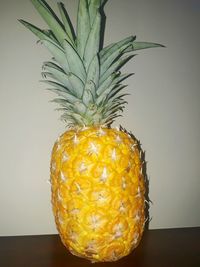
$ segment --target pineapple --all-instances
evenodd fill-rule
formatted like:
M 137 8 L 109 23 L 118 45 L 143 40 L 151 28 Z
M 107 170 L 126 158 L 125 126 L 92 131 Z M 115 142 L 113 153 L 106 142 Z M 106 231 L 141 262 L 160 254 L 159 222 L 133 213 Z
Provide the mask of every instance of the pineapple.
M 62 112 L 61 119 L 66 123 L 68 130 L 59 137 L 53 148 L 51 163 L 52 205 L 56 223 L 62 242 L 72 254 L 89 259 L 93 262 L 104 261 L 115 261 L 129 254 L 133 249 L 137 247 L 141 239 L 146 221 L 145 206 L 146 198 L 143 153 L 137 139 L 123 128 L 112 128 L 111 125 L 123 110 L 126 103 L 122 92 L 125 86 L 121 83 L 132 74 L 122 74 L 120 68 L 134 56 L 135 50 L 162 46 L 158 44 L 145 42 L 137 42 L 135 36 L 131 36 L 103 48 L 102 39 L 102 13 L 106 0 L 79 0 L 76 31 L 75 32 L 64 4 L 59 1 L 58 6 L 60 14 L 60 19 L 44 0 L 30 0 L 50 28 L 48 29 L 41 29 L 23 20 L 19 21 L 35 34 L 44 46 L 49 50 L 53 57 L 52 61 L 44 62 L 42 75 L 47 83 L 51 86 L 50 90 L 59 95 L 53 101 L 59 104 Z

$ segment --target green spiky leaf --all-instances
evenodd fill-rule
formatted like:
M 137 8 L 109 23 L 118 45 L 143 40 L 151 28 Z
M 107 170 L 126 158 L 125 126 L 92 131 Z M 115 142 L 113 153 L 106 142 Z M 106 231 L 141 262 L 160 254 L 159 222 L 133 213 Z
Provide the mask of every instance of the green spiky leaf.
M 67 87 L 72 90 L 71 88 L 71 84 L 70 84 L 68 76 L 62 69 L 63 68 L 61 68 L 55 64 L 51 62 L 50 62 L 43 64 L 43 70 L 45 71 L 42 73 L 50 77 L 51 77 L 56 80 L 60 82 Z
M 105 55 L 105 56 L 100 58 L 101 65 L 100 74 L 100 78 L 106 72 L 113 62 L 121 56 L 122 56 L 124 51 L 131 45 L 131 41 L 133 40 L 133 37 L 131 37 L 124 40 L 120 42 L 121 43 L 116 44 L 109 49 Z
M 127 48 L 125 52 L 129 52 L 143 49 L 152 48 L 160 47 L 164 47 L 166 46 L 157 43 L 145 42 L 135 42 L 137 41 L 133 42 L 131 46 L 128 48 Z
M 124 57 L 119 59 L 112 64 L 110 66 L 107 70 L 107 71 L 104 72 L 100 79 L 100 82 L 98 83 L 102 84 L 102 82 L 103 82 L 113 73 L 117 71 L 131 59 L 136 55 L 134 54 L 130 55 L 130 53 L 128 56 L 124 56 Z
M 52 100 L 60 105 L 59 110 L 65 113 L 60 118 L 67 122 L 68 126 L 86 126 L 102 124 L 109 125 L 118 117 L 123 110 L 127 101 L 123 100 L 127 94 L 123 91 L 126 86 L 121 83 L 133 74 L 124 74 L 120 72 L 122 68 L 133 56 L 134 51 L 144 49 L 156 47 L 163 47 L 163 45 L 149 42 L 140 42 L 136 41 L 136 36 L 130 36 L 103 48 L 103 35 L 104 31 L 102 22 L 103 8 L 107 0 L 79 0 L 77 19 L 77 30 L 75 35 L 74 29 L 67 11 L 63 3 L 58 2 L 58 9 L 61 17 L 61 21 L 45 0 L 31 0 L 36 9 L 50 28 L 44 30 L 39 28 L 28 22 L 20 20 L 22 24 L 36 35 L 53 56 L 53 61 L 44 62 L 42 75 L 45 79 L 44 81 L 52 87 L 48 89 L 57 94 L 58 98 Z
M 50 41 L 54 43 L 55 42 L 55 38 L 50 35 L 50 33 L 44 30 L 42 30 L 32 24 L 21 19 L 21 20 L 18 21 L 21 23 L 33 33 L 41 40 L 45 40 Z
M 96 89 L 98 88 L 99 82 L 100 68 L 98 55 L 95 55 L 89 66 L 87 73 L 87 82 L 88 82 L 92 81 L 94 84 Z
M 64 41 L 63 45 L 65 53 L 66 60 L 68 63 L 68 64 L 70 71 L 71 72 L 75 74 L 77 76 L 84 82 L 86 81 L 86 71 L 83 62 L 80 57 L 78 53 L 76 51 L 71 45 L 71 44 L 66 41 Z
M 114 43 L 105 48 L 100 51 L 100 61 L 102 65 L 111 55 L 117 51 L 119 52 L 122 47 L 127 44 L 132 45 L 132 44 L 136 37 L 134 36 L 130 36 L 116 43 Z
M 101 0 L 92 0 L 91 2 L 90 0 L 88 4 L 89 8 L 88 6 L 89 10 L 90 24 L 91 28 L 93 24 L 96 16 L 96 14 L 98 11 L 101 5 Z
M 84 53 L 87 41 L 90 31 L 90 22 L 88 6 L 87 0 L 83 0 L 79 1 L 77 20 L 77 38 L 76 42 L 77 46 L 77 50 L 81 58 L 83 59 L 84 55 Z
M 72 88 L 75 95 L 77 95 L 77 97 L 81 98 L 83 94 L 84 88 L 84 84 L 80 78 L 73 73 L 69 73 L 68 78 Z
M 71 41 L 64 29 L 64 25 L 62 23 L 50 7 L 44 0 L 31 0 L 32 3 L 41 16 L 50 28 L 54 34 L 61 45 L 66 38 L 70 43 Z
M 97 95 L 101 95 L 112 83 L 117 75 L 118 74 L 114 73 L 108 77 L 98 88 L 97 91 Z
M 70 72 L 70 70 L 68 62 L 66 59 L 64 50 L 61 47 L 50 41 L 44 40 L 43 43 L 54 57 L 55 61 L 60 64 L 60 65 L 66 73 Z
M 78 99 L 68 91 L 61 90 L 58 88 L 49 88 L 48 90 L 53 92 L 57 94 L 57 95 L 62 97 L 62 98 L 66 100 L 67 98 L 68 103 L 73 103 L 73 104 L 77 102 L 79 99 Z
M 101 21 L 101 17 L 98 11 L 96 14 L 96 16 L 94 22 L 88 37 L 85 48 L 84 55 L 84 62 L 87 70 L 91 62 L 95 55 L 99 52 L 100 40 L 100 31 Z
M 71 41 L 71 42 L 69 43 L 74 44 L 75 40 L 75 34 L 74 29 L 69 16 L 67 11 L 63 3 L 61 2 L 57 2 L 58 6 L 61 16 L 63 22 L 64 28 L 66 32 L 68 37 L 69 37 Z

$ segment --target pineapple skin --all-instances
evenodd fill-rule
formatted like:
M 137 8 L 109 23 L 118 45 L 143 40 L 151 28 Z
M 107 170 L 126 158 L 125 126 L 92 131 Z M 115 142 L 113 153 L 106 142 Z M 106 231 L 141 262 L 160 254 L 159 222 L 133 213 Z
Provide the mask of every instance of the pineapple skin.
M 89 127 L 82 129 L 72 129 L 66 132 L 58 138 L 52 150 L 51 167 L 52 203 L 53 211 L 55 217 L 56 225 L 63 243 L 70 252 L 74 255 L 88 259 L 93 262 L 106 261 L 115 261 L 129 254 L 133 249 L 137 247 L 140 241 L 144 230 L 145 222 L 145 185 L 141 155 L 137 140 L 126 132 L 112 128 Z

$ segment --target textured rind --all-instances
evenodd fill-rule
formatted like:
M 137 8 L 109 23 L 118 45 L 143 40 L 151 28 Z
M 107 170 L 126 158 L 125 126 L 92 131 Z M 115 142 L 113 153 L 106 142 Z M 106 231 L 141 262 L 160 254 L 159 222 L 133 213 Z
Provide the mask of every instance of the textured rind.
M 144 229 L 145 221 L 145 187 L 144 178 L 142 172 L 142 163 L 140 157 L 140 150 L 136 139 L 135 139 L 125 132 L 109 128 L 90 127 L 82 130 L 70 130 L 64 133 L 56 142 L 53 148 L 51 163 L 52 203 L 56 224 L 63 243 L 71 253 L 88 259 L 92 261 L 115 261 L 129 254 L 139 243 Z

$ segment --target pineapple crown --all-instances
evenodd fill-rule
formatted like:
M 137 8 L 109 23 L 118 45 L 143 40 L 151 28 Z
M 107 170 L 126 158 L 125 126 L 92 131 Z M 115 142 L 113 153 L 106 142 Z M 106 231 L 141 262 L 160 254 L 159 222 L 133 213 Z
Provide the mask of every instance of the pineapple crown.
M 132 74 L 122 74 L 120 70 L 134 55 L 134 51 L 142 49 L 161 46 L 163 45 L 147 42 L 136 42 L 136 36 L 131 36 L 103 48 L 103 34 L 104 30 L 102 20 L 103 8 L 107 0 L 79 0 L 76 31 L 74 29 L 67 11 L 62 1 L 57 3 L 60 15 L 60 19 L 45 0 L 31 0 L 33 5 L 47 24 L 49 28 L 48 30 L 41 29 L 26 21 L 18 20 L 36 35 L 53 56 L 52 61 L 44 62 L 42 75 L 45 79 L 44 81 L 51 86 L 50 90 L 54 92 L 59 96 L 52 101 L 60 104 L 59 110 L 63 111 L 61 118 L 65 121 L 69 127 L 79 126 L 106 125 L 110 125 L 123 109 L 126 102 L 123 98 L 126 94 L 121 91 L 126 87 L 121 83 Z

